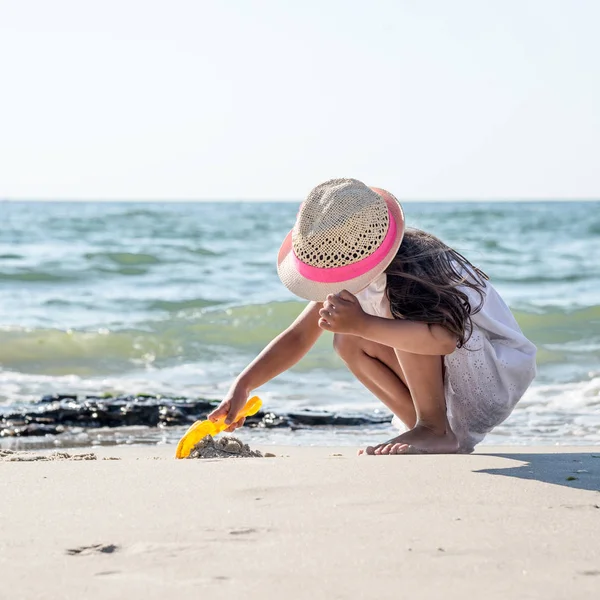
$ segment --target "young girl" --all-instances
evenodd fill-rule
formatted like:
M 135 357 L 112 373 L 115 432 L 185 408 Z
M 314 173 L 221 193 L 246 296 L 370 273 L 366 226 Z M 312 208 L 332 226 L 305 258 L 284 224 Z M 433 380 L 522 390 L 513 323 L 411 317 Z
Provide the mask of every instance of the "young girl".
M 418 230 L 405 230 L 404 215 L 399 202 L 385 190 L 368 187 L 355 179 L 333 179 L 314 188 L 300 208 L 294 228 L 285 239 L 278 255 L 278 273 L 283 283 L 295 294 L 311 301 L 297 319 L 267 347 L 236 379 L 224 400 L 209 418 L 225 415 L 230 431 L 244 424 L 235 418 L 253 390 L 299 362 L 325 330 L 333 333 L 333 347 L 356 377 L 393 412 L 394 423 L 407 430 L 391 440 L 365 449 L 367 454 L 442 453 L 470 453 L 489 431 L 506 419 L 535 376 L 535 346 L 524 336 L 509 309 L 481 271 L 434 236 Z

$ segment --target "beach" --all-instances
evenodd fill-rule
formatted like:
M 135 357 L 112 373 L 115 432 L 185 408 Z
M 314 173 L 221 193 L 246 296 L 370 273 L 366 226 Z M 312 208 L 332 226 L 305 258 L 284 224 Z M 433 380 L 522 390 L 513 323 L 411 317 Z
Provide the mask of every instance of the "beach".
M 430 599 L 476 597 L 494 598 L 597 599 L 600 582 L 600 453 L 595 447 L 482 447 L 473 455 L 358 457 L 350 447 L 258 447 L 276 457 L 214 460 L 174 460 L 172 445 L 99 447 L 65 451 L 75 455 L 93 452 L 97 459 L 21 462 L 0 460 L 3 496 L 0 517 L 0 598 L 30 599 L 179 598 L 207 595 L 211 598 L 400 598 Z M 46 457 L 51 451 L 34 451 Z
M 0 156 L 0 600 L 600 600 L 600 68 L 600 2 L 443 2 L 109 1 L 0 2 Z M 405 455 L 358 454 L 384 445 Z

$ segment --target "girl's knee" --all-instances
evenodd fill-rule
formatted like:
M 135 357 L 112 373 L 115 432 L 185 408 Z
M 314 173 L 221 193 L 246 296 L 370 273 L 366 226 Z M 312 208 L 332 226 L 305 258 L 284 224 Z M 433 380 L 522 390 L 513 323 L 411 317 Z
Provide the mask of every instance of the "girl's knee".
M 354 353 L 358 350 L 359 346 L 357 342 L 359 338 L 350 335 L 335 333 L 333 337 L 333 346 L 334 350 L 341 358 L 345 358 Z

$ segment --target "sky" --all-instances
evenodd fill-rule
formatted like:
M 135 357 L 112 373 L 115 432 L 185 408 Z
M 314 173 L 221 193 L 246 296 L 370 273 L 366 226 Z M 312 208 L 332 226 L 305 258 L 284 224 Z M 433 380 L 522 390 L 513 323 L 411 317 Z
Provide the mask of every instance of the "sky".
M 600 3 L 595 0 L 301 0 L 72 0 L 0 0 L 0 199 L 189 200 L 214 199 L 301 199 L 317 184 L 333 177 L 355 177 L 405 199 L 481 199 L 600 198 Z

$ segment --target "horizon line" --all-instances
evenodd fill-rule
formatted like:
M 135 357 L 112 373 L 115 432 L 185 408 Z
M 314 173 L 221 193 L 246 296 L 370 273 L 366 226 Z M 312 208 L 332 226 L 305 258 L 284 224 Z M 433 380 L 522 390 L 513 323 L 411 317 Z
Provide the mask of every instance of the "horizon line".
M 70 198 L 6 198 L 0 197 L 0 203 L 15 203 L 24 202 L 40 203 L 44 202 L 67 203 L 178 203 L 216 203 L 221 202 L 226 203 L 243 202 L 252 203 L 256 202 L 269 203 L 300 203 L 304 200 L 287 198 L 282 199 L 270 198 L 226 198 L 214 199 L 208 198 L 186 199 L 160 199 L 156 198 L 144 199 L 111 199 L 89 198 L 82 199 Z M 577 197 L 563 198 L 559 197 L 505 198 L 450 198 L 409 198 L 399 199 L 403 202 L 415 203 L 420 202 L 428 203 L 453 202 L 462 202 L 466 203 L 481 202 L 537 203 L 542 202 L 600 202 L 600 197 Z

